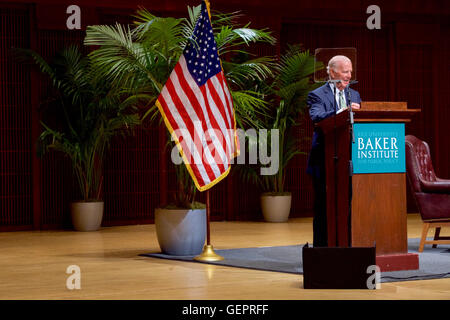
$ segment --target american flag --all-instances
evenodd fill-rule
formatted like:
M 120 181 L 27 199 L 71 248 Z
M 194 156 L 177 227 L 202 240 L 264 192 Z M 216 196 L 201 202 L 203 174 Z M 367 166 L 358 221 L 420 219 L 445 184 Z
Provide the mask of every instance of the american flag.
M 230 170 L 232 158 L 239 154 L 239 146 L 237 138 L 233 104 L 220 61 L 209 16 L 204 0 L 201 5 L 201 13 L 196 23 L 191 40 L 186 46 L 178 62 L 161 92 L 156 103 L 164 119 L 165 123 L 177 145 L 184 162 L 199 191 L 207 190 L 227 176 Z

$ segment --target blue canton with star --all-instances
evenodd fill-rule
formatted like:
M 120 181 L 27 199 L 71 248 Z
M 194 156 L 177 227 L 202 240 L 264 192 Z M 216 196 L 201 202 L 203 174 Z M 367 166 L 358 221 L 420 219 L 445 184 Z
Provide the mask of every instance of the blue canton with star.
M 192 37 L 194 41 L 190 41 L 185 48 L 183 52 L 187 65 L 188 69 L 199 87 L 200 86 L 204 85 L 208 80 L 210 78 L 222 71 L 212 27 L 210 22 L 208 13 L 206 7 L 205 2 L 202 2 L 202 6 L 201 13 L 197 21 Z

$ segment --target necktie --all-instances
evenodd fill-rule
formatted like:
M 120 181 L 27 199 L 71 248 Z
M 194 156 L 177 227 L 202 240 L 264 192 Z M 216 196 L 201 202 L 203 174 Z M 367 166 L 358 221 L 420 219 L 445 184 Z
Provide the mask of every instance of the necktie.
M 343 91 L 340 91 L 339 94 L 339 109 L 341 109 L 345 107 L 346 106 L 345 104 L 345 100 L 343 95 Z

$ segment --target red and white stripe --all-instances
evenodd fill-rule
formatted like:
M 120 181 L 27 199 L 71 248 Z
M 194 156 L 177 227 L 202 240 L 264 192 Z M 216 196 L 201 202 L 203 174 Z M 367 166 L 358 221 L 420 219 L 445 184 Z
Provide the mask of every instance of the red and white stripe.
M 230 165 L 232 157 L 238 153 L 233 106 L 231 96 L 222 71 L 212 77 L 203 85 L 199 87 L 189 71 L 183 54 L 172 72 L 158 99 L 159 106 L 165 118 L 166 123 L 169 122 L 173 135 L 184 153 L 186 165 L 191 168 L 191 172 L 198 188 L 204 190 L 211 186 L 226 173 Z M 212 134 L 211 138 L 205 135 L 206 131 Z

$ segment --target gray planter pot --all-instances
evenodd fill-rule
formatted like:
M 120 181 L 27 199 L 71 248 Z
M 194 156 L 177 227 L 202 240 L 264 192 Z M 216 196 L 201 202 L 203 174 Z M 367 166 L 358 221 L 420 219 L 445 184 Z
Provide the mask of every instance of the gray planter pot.
M 206 209 L 200 209 L 191 210 L 185 209 L 163 209 L 159 208 L 155 210 L 155 223 L 158 242 L 162 252 L 166 254 L 182 256 L 185 255 L 197 255 L 201 253 L 205 243 L 206 235 Z
M 292 196 L 291 194 L 287 195 L 272 195 L 262 194 L 260 199 L 261 201 L 261 206 L 263 214 L 265 221 L 270 222 L 287 222 L 289 217 L 291 206 L 291 202 Z
M 80 231 L 97 231 L 101 226 L 104 208 L 104 201 L 92 201 L 88 202 L 84 201 L 79 201 L 71 203 L 70 207 L 72 222 L 75 230 Z

